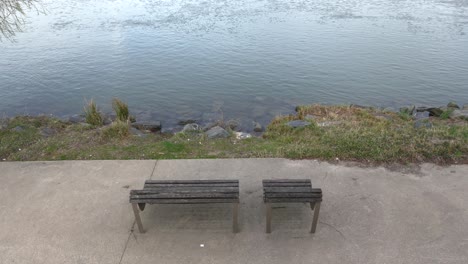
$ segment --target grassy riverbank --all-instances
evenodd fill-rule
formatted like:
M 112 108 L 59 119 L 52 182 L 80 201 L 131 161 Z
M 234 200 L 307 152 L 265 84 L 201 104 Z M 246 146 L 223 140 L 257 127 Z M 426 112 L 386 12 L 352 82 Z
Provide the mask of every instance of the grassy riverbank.
M 91 126 L 80 124 L 73 124 L 46 117 L 17 117 L 7 120 L 0 131 L 0 159 L 9 161 L 42 160 L 137 159 L 217 158 L 281 157 L 299 159 L 345 160 L 372 163 L 407 163 L 432 162 L 441 164 L 468 163 L 468 122 L 460 119 L 440 118 L 433 118 L 415 123 L 412 117 L 401 113 L 383 112 L 379 110 L 358 108 L 346 106 L 305 106 L 298 109 L 297 115 L 278 117 L 270 123 L 262 137 L 238 140 L 233 137 L 225 139 L 207 139 L 203 133 L 181 133 L 174 135 L 148 134 L 144 137 L 134 136 L 129 133 L 127 125 L 123 123 L 117 123 L 107 127 Z M 289 127 L 286 123 L 292 120 L 307 120 L 311 125 L 298 128 Z

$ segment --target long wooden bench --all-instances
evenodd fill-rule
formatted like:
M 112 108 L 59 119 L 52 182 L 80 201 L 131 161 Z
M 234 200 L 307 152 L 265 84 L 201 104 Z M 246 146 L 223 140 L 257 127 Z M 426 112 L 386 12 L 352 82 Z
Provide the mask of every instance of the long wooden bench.
M 266 232 L 271 234 L 272 203 L 310 203 L 310 208 L 314 211 L 311 233 L 315 233 L 322 199 L 322 189 L 313 189 L 310 179 L 295 179 L 273 180 L 263 180 L 264 200 L 266 207 Z
M 223 203 L 229 203 L 233 204 L 233 231 L 235 234 L 238 230 L 238 216 L 239 194 L 239 180 L 175 180 L 171 181 L 163 180 L 146 180 L 143 190 L 131 190 L 130 195 L 130 201 L 140 233 L 144 233 L 144 231 L 139 212 L 144 210 L 146 204 L 200 204 Z

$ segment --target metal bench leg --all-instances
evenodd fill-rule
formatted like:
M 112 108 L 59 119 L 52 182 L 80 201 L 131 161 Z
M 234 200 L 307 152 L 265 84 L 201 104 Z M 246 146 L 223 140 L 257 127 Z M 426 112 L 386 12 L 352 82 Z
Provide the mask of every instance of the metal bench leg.
M 238 228 L 238 217 L 239 203 L 234 203 L 233 206 L 233 233 L 237 233 L 239 229 Z
M 314 208 L 313 222 L 312 225 L 310 233 L 315 233 L 317 224 L 318 222 L 319 213 L 320 209 L 321 202 L 316 202 Z
M 271 233 L 271 226 L 272 210 L 271 203 L 266 203 L 266 233 Z
M 135 217 L 136 222 L 138 226 L 138 228 L 140 233 L 144 233 L 145 232 L 143 228 L 143 227 L 139 213 L 138 204 L 134 203 L 132 203 L 132 206 Z

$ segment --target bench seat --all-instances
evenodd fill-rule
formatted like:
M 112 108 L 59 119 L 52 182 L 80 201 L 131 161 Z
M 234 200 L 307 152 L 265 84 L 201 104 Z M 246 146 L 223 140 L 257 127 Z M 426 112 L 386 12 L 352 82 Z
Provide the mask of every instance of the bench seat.
M 143 211 L 146 204 L 199 204 L 222 203 L 229 203 L 233 204 L 233 230 L 237 233 L 239 194 L 239 180 L 146 180 L 143 190 L 130 190 L 130 202 L 133 208 L 135 216 L 140 232 L 144 232 L 139 214 L 139 210 Z
M 322 190 L 318 188 L 312 188 L 311 179 L 269 179 L 267 180 L 263 180 L 264 202 L 266 205 L 266 222 L 267 220 L 266 230 L 267 234 L 271 232 L 271 226 L 272 210 L 271 203 L 310 203 L 310 207 L 314 212 L 313 221 L 311 229 L 311 233 L 315 233 L 322 197 Z

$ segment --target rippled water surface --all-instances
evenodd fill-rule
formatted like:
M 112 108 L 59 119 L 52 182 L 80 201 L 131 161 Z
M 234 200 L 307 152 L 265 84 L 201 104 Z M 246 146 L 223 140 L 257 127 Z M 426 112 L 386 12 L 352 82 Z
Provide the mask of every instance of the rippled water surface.
M 60 116 L 80 112 L 85 99 L 94 98 L 106 112 L 110 110 L 110 100 L 115 96 L 128 102 L 132 111 L 146 119 L 175 120 L 181 116 L 198 119 L 211 112 L 222 113 L 225 118 L 238 118 L 245 123 L 253 119 L 266 123 L 274 114 L 289 113 L 297 104 L 314 103 L 351 103 L 399 107 L 406 104 L 445 104 L 452 99 L 462 104 L 468 102 L 468 0 L 245 0 L 127 0 L 42 0 L 47 14 L 30 13 L 23 33 L 16 34 L 15 42 L 6 41 L 0 42 L 0 112 L 8 115 L 48 113 Z

